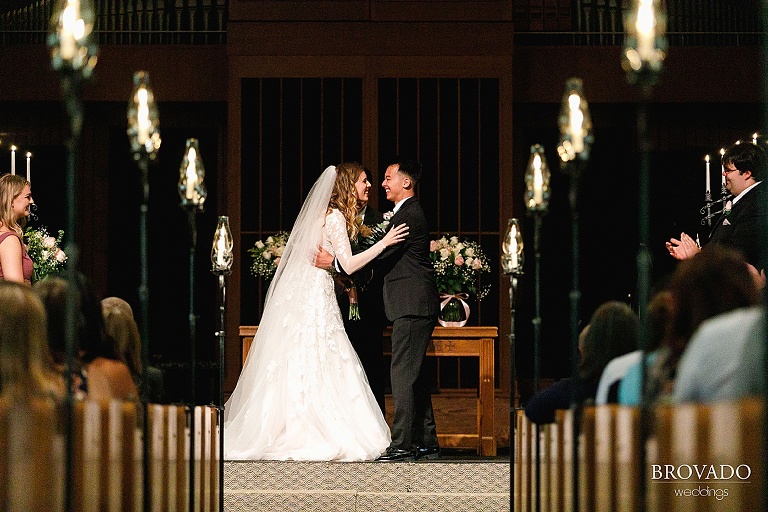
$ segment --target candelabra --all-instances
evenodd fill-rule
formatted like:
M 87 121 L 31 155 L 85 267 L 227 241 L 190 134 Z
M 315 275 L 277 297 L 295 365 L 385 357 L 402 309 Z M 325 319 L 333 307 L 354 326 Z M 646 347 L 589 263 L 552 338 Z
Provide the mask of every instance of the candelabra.
M 584 168 L 588 161 L 593 140 L 591 117 L 589 111 L 587 102 L 583 94 L 582 80 L 578 78 L 571 78 L 567 80 L 559 117 L 560 140 L 557 150 L 560 157 L 562 170 L 570 175 L 569 195 L 572 229 L 572 289 L 570 293 L 571 359 L 571 374 L 573 389 L 571 400 L 573 416 L 572 421 L 572 508 L 575 512 L 579 511 L 579 468 L 577 463 L 579 451 L 579 421 L 581 409 L 579 390 L 580 386 L 579 367 L 578 329 L 580 294 L 579 283 L 579 218 L 577 204 L 578 183 Z
M 147 219 L 149 200 L 149 182 L 148 171 L 149 163 L 155 160 L 161 142 L 159 130 L 159 117 L 152 90 L 149 85 L 149 76 L 144 70 L 134 73 L 133 82 L 133 91 L 127 108 L 127 133 L 134 158 L 139 166 L 142 189 L 142 199 L 140 205 L 140 231 L 139 235 L 140 255 L 140 284 L 138 292 L 141 307 L 142 373 L 140 392 L 142 410 L 143 458 L 143 510 L 147 511 L 151 509 L 150 474 L 149 425 L 148 405 L 149 395 L 147 372 L 149 365 L 149 302 L 147 240 Z
M 178 187 L 178 191 L 181 198 L 181 206 L 187 213 L 190 231 L 189 266 L 189 317 L 190 343 L 190 365 L 191 395 L 189 404 L 190 426 L 189 495 L 189 510 L 195 510 L 195 483 L 194 478 L 195 456 L 195 418 L 196 396 L 195 389 L 196 381 L 196 319 L 194 311 L 194 264 L 197 241 L 196 215 L 202 211 L 207 194 L 204 183 L 204 165 L 199 153 L 198 140 L 191 138 L 186 140 L 186 150 L 180 166 Z
M 534 393 L 538 393 L 540 388 L 541 334 L 541 295 L 540 272 L 541 255 L 540 246 L 540 236 L 542 220 L 547 211 L 550 194 L 550 173 L 545 156 L 544 148 L 539 143 L 530 147 L 530 155 L 525 177 L 526 186 L 525 201 L 528 213 L 534 220 L 534 272 L 535 294 L 535 316 L 532 322 L 534 330 Z M 540 474 L 539 425 L 536 424 L 537 434 L 535 440 L 535 511 L 540 510 Z
M 225 276 L 230 274 L 233 261 L 233 240 L 229 225 L 229 216 L 219 216 L 211 253 L 212 272 L 218 276 L 219 286 L 219 328 L 216 334 L 219 340 L 219 448 L 219 510 L 224 511 L 224 381 L 225 347 L 226 280 Z
M 510 364 L 510 406 L 509 410 L 510 430 L 510 510 L 514 510 L 514 443 L 512 439 L 515 422 L 515 409 L 513 405 L 515 399 L 516 371 L 516 360 L 515 351 L 516 347 L 515 332 L 515 302 L 519 275 L 523 275 L 524 246 L 519 224 L 516 218 L 509 219 L 502 247 L 502 267 L 504 274 L 509 276 L 510 282 L 509 294 L 510 300 L 510 332 L 509 336 Z
M 637 259 L 638 277 L 637 301 L 640 318 L 640 327 L 638 335 L 638 343 L 641 355 L 641 405 L 640 433 L 641 443 L 639 467 L 644 468 L 646 463 L 645 442 L 648 430 L 649 413 L 645 398 L 646 363 L 645 352 L 650 329 L 647 311 L 650 289 L 651 256 L 648 247 L 649 232 L 650 188 L 650 140 L 648 126 L 648 108 L 653 87 L 657 82 L 660 75 L 667 48 L 665 33 L 666 27 L 666 16 L 659 6 L 659 0 L 635 0 L 632 9 L 627 11 L 625 21 L 626 33 L 622 64 L 627 74 L 628 83 L 640 86 L 641 100 L 638 107 L 638 145 L 641 155 L 639 179 L 639 231 L 640 241 Z M 640 471 L 639 476 L 639 494 L 644 504 L 647 489 L 645 471 Z M 709 186 L 706 192 L 710 196 Z M 707 156 L 707 168 L 709 164 Z
M 73 503 L 73 441 L 74 397 L 72 392 L 74 364 L 77 351 L 75 336 L 76 328 L 76 269 L 78 254 L 75 238 L 77 203 L 75 162 L 81 136 L 84 113 L 82 94 L 82 82 L 89 78 L 97 61 L 98 48 L 92 35 L 94 23 L 94 13 L 90 0 L 58 0 L 54 7 L 47 40 L 51 55 L 52 66 L 60 75 L 64 104 L 70 123 L 70 133 L 67 142 L 66 184 L 65 191 L 67 207 L 66 223 L 69 239 L 66 250 L 68 256 L 64 274 L 69 283 L 67 288 L 65 316 L 66 378 L 66 404 L 64 408 L 65 464 L 66 472 L 63 501 L 64 510 L 71 510 Z

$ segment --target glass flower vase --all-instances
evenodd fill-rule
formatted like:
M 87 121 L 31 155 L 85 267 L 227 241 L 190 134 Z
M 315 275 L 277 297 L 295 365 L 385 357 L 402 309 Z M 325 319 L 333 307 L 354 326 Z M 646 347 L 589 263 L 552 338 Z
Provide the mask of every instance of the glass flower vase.
M 441 326 L 448 327 L 462 327 L 466 324 L 470 315 L 470 310 L 468 305 L 463 298 L 455 295 L 451 296 L 441 295 L 441 310 L 438 316 L 438 322 Z

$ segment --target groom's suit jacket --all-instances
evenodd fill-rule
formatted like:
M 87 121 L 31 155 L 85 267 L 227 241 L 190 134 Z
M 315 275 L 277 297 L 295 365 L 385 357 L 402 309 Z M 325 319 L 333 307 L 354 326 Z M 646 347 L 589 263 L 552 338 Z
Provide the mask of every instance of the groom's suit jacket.
M 711 233 L 709 243 L 716 243 L 734 248 L 742 252 L 747 262 L 760 269 L 765 267 L 766 245 L 762 230 L 768 220 L 768 196 L 765 190 L 768 185 L 760 183 L 740 198 L 738 202 L 733 205 L 729 214 L 720 216 Z
M 390 221 L 391 228 L 405 222 L 409 229 L 408 235 L 403 242 L 387 248 L 379 257 L 384 278 L 383 291 L 385 314 L 390 321 L 406 316 L 436 317 L 439 311 L 439 297 L 435 281 L 432 264 L 429 258 L 430 237 L 426 217 L 415 195 L 405 201 Z

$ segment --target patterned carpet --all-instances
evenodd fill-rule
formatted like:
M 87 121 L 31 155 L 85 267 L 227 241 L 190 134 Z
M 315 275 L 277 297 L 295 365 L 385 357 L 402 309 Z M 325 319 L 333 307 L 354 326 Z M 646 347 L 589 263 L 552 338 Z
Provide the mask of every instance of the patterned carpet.
M 353 463 L 305 462 L 230 461 L 225 463 L 225 511 L 259 511 L 384 512 L 443 511 L 450 512 L 479 511 L 486 512 L 509 511 L 509 459 L 473 460 L 445 457 L 439 461 L 381 463 L 375 462 Z

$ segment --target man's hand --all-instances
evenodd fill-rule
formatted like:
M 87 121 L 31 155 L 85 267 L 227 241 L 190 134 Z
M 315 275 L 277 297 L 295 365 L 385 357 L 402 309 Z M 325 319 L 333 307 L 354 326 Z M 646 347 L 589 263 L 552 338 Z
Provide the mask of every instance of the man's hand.
M 335 257 L 320 246 L 318 246 L 313 263 L 315 267 L 326 270 L 331 268 Z
M 683 232 L 680 237 L 680 239 L 671 238 L 670 241 L 666 242 L 666 247 L 672 257 L 679 260 L 683 260 L 691 258 L 696 254 L 701 251 L 700 247 L 697 245 L 695 240 L 685 233 Z

